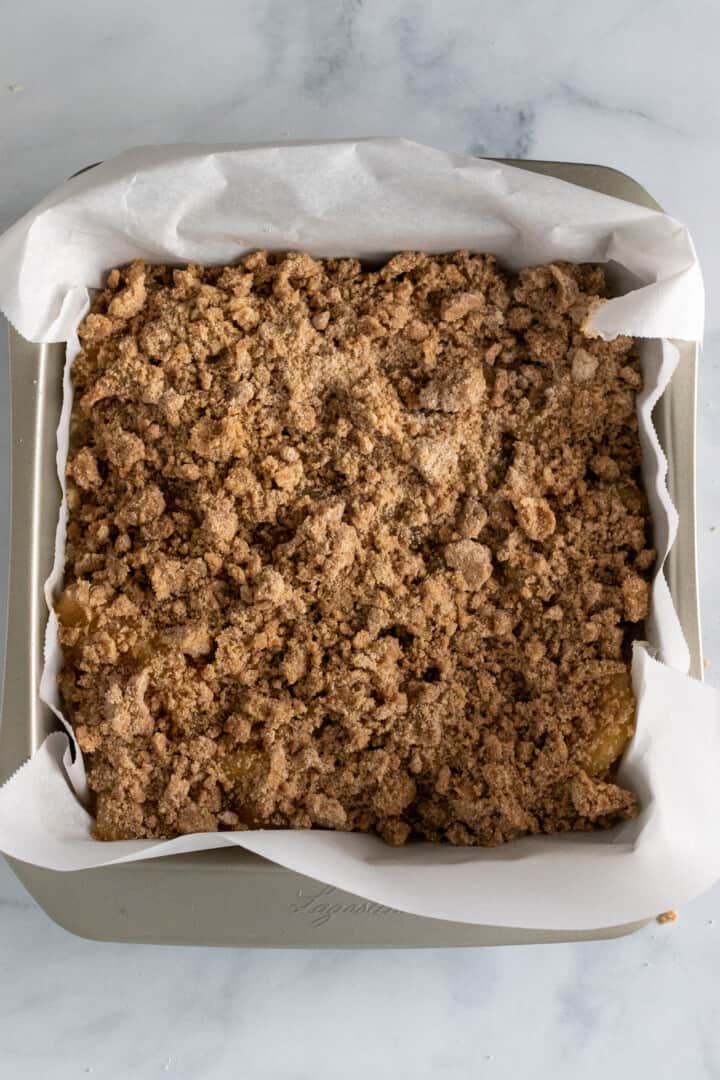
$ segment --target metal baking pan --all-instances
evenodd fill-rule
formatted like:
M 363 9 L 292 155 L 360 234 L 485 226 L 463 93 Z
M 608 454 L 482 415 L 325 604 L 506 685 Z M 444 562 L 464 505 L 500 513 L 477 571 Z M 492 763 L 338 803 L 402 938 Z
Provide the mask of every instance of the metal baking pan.
M 55 872 L 10 859 L 11 868 L 47 914 L 65 929 L 87 938 L 128 942 L 287 947 L 431 947 L 553 942 L 619 937 L 641 927 L 643 921 L 585 931 L 549 931 L 473 925 L 411 916 L 352 896 L 240 850 L 218 850 L 75 872 Z M 60 408 L 64 345 L 34 345 L 9 331 L 12 414 L 12 523 L 7 645 L 0 745 L 0 782 L 5 779 L 31 755 L 57 723 L 38 697 L 46 608 L 41 588 L 51 565 L 59 498 L 55 461 L 55 434 Z M 668 488 L 679 513 L 679 532 L 667 565 L 668 582 L 691 651 L 691 674 L 702 677 L 695 543 L 695 433 L 697 349 L 685 345 L 670 386 L 655 411 L 656 427 L 669 462 Z M 510 163 L 649 207 L 659 208 L 649 194 L 631 178 L 605 166 L 516 161 Z

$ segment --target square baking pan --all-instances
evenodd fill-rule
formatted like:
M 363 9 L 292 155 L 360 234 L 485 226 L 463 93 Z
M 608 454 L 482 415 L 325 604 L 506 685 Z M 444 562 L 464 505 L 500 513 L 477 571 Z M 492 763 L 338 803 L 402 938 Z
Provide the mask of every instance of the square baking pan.
M 338 890 L 237 848 L 188 854 L 75 872 L 56 872 L 9 859 L 13 871 L 48 915 L 68 931 L 93 939 L 128 942 L 279 947 L 435 947 L 554 942 L 618 937 L 641 927 L 645 921 L 581 931 L 550 931 L 467 924 L 408 915 Z M 0 735 L 0 783 L 13 773 L 58 725 L 49 709 L 38 699 L 46 609 L 42 586 L 50 571 L 60 494 L 55 464 L 55 435 L 61 404 L 64 344 L 30 344 L 11 329 L 9 339 L 12 416 L 12 509 L 7 641 Z M 690 650 L 692 676 L 703 678 L 696 566 L 695 519 L 695 438 L 697 347 L 680 343 L 680 361 L 669 387 L 656 408 L 654 421 L 669 463 L 668 488 L 679 513 L 679 532 L 666 565 L 668 582 Z M 547 162 L 512 161 L 507 163 L 659 210 L 656 202 L 635 180 L 605 166 Z

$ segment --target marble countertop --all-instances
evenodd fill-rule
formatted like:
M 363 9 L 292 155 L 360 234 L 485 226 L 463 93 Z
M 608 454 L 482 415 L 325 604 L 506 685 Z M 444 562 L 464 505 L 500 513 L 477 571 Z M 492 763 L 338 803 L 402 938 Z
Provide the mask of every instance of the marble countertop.
M 33 0 L 0 11 L 0 230 L 70 173 L 133 144 L 167 141 L 225 141 L 400 134 L 445 148 L 497 156 L 600 162 L 630 173 L 694 233 L 708 285 L 708 334 L 701 367 L 699 417 L 699 537 L 707 679 L 720 686 L 720 470 L 712 467 L 720 451 L 720 216 L 716 203 L 716 166 L 720 171 L 720 71 L 716 58 L 720 10 L 711 0 L 589 4 L 496 0 L 398 0 L 392 4 L 378 0 L 214 0 L 204 5 L 151 5 L 135 0 L 111 7 L 83 0 L 62 4 Z M 32 1080 L 82 1077 L 222 1080 L 240 1075 L 256 1080 L 312 1077 L 515 1078 L 523 1075 L 590 1080 L 607 1076 L 712 1078 L 720 1075 L 716 980 L 720 965 L 720 886 L 680 911 L 679 921 L 607 943 L 481 950 L 328 952 L 213 950 L 105 945 L 75 939 L 49 921 L 0 860 L 0 1074 Z M 7 382 L 4 362 L 0 367 L 0 459 L 8 459 Z M 7 515 L 0 510 L 0 566 L 6 567 Z M 8 504 L 7 468 L 0 469 L 0 509 Z

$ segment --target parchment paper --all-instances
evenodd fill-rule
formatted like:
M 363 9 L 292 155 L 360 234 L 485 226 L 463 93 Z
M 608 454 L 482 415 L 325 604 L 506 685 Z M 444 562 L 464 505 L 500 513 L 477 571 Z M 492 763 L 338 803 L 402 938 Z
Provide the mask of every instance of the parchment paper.
M 649 417 L 678 360 L 673 339 L 701 341 L 703 320 L 703 283 L 689 232 L 670 217 L 545 177 L 395 139 L 272 146 L 181 146 L 136 148 L 62 185 L 0 238 L 0 308 L 30 341 L 68 341 L 68 366 L 77 350 L 76 326 L 89 304 L 89 295 L 110 268 L 138 257 L 157 262 L 225 263 L 254 248 L 306 250 L 317 256 L 353 255 L 376 261 L 404 248 L 437 252 L 462 248 L 493 253 L 512 268 L 560 259 L 609 263 L 628 291 L 599 308 L 591 327 L 607 339 L 621 333 L 647 338 L 641 353 L 646 385 L 638 401 L 645 485 L 650 499 L 659 564 L 653 587 L 647 644 L 634 647 L 633 678 L 638 701 L 638 729 L 621 767 L 621 780 L 639 793 L 643 806 L 639 818 L 603 833 L 526 838 L 497 849 L 462 849 L 420 843 L 393 850 L 374 837 L 317 830 L 198 834 L 166 842 L 134 841 L 101 844 L 92 839 L 82 760 L 72 763 L 67 735 L 53 734 L 0 791 L 0 851 L 53 869 L 70 870 L 234 844 L 347 891 L 417 914 L 477 923 L 543 928 L 580 929 L 634 920 L 681 903 L 709 886 L 720 874 L 720 697 L 687 675 L 688 653 L 661 569 L 678 525 L 665 485 L 666 463 Z M 55 676 L 59 662 L 55 617 L 49 617 L 41 695 L 59 713 Z M 62 481 L 68 443 L 70 384 L 66 369 L 63 412 L 58 433 L 58 470 Z M 45 590 L 50 601 L 62 579 L 65 507 L 59 517 L 55 564 Z

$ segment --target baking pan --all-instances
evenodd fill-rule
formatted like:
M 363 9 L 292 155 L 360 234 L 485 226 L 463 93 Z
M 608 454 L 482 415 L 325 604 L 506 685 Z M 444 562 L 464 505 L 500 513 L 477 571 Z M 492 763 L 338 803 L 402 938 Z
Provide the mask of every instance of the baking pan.
M 466 924 L 408 915 L 338 890 L 238 849 L 186 854 L 84 871 L 55 872 L 10 859 L 11 868 L 47 914 L 67 930 L 92 939 L 131 942 L 280 947 L 433 947 L 558 942 L 618 937 L 641 927 L 644 921 L 584 931 L 549 931 Z M 47 613 L 41 586 L 50 572 L 60 493 L 55 466 L 55 433 L 60 411 L 64 345 L 30 344 L 11 329 L 9 340 L 12 417 L 12 518 L 7 643 L 0 737 L 0 783 L 19 767 L 57 725 L 53 715 L 37 696 Z M 680 363 L 655 413 L 655 424 L 669 463 L 668 486 L 681 522 L 666 568 L 668 582 L 690 650 L 692 675 L 701 679 L 703 670 L 697 588 L 695 530 L 695 431 L 697 348 L 681 343 Z M 659 210 L 658 205 L 640 185 L 620 172 L 603 166 L 548 162 L 506 162 Z

